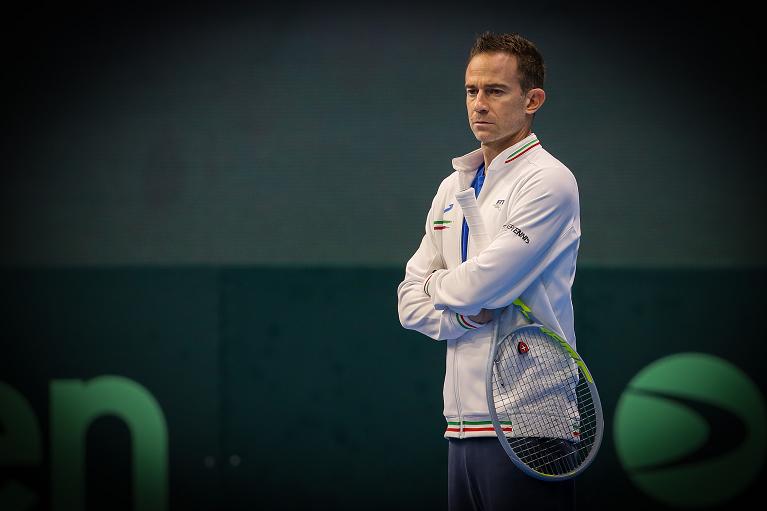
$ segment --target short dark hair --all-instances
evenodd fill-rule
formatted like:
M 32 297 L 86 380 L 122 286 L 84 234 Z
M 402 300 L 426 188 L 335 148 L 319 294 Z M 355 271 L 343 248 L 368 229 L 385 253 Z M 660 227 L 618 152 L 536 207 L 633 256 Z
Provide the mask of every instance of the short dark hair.
M 477 37 L 470 51 L 468 62 L 476 55 L 484 53 L 506 53 L 517 57 L 517 63 L 520 85 L 524 94 L 534 88 L 542 88 L 545 80 L 545 68 L 542 56 L 533 43 L 517 33 L 501 34 L 494 34 L 488 31 Z

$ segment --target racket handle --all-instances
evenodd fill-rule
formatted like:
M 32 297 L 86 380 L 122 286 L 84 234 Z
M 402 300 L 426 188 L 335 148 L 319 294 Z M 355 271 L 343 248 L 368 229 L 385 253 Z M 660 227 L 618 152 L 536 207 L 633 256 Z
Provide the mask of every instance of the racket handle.
M 486 230 L 476 199 L 474 188 L 469 188 L 466 190 L 456 193 L 455 197 L 462 210 L 469 229 L 470 238 L 477 248 L 477 252 L 484 250 L 490 243 L 490 238 Z

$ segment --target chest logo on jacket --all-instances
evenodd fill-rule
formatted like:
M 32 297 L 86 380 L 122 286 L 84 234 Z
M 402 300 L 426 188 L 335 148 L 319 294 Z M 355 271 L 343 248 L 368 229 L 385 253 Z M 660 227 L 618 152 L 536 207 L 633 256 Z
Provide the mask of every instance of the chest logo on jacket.
M 449 228 L 452 221 L 450 220 L 440 219 L 442 220 L 435 220 L 433 223 L 433 229 L 436 231 L 442 231 Z M 453 209 L 455 203 L 449 203 L 445 209 L 444 207 L 443 213 L 447 213 Z

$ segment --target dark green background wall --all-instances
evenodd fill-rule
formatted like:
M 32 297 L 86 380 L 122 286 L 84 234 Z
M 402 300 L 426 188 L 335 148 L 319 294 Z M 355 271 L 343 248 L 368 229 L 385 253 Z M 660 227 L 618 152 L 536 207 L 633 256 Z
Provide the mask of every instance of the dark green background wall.
M 466 124 L 462 90 L 465 55 L 476 34 L 484 30 L 520 32 L 535 41 L 546 58 L 548 99 L 534 126 L 545 147 L 572 169 L 580 186 L 583 235 L 574 295 L 578 345 L 600 382 L 609 428 L 600 458 L 578 484 L 581 506 L 663 508 L 633 486 L 618 462 L 610 428 L 616 402 L 636 371 L 670 353 L 700 351 L 717 355 L 743 370 L 765 394 L 760 318 L 766 304 L 762 145 L 764 104 L 758 18 L 744 7 L 732 13 L 702 6 L 532 3 L 483 4 L 394 2 L 372 4 L 335 2 L 256 6 L 245 3 L 85 4 L 21 7 L 8 12 L 0 38 L 5 104 L 0 210 L 1 381 L 24 397 L 40 426 L 41 456 L 30 467 L 8 461 L 6 410 L 0 410 L 0 508 L 14 499 L 47 510 L 51 501 L 51 386 L 53 381 L 119 375 L 139 383 L 156 398 L 168 422 L 170 509 L 356 509 L 360 508 L 445 509 L 446 455 L 441 408 L 444 346 L 398 326 L 395 289 L 421 236 L 425 212 L 440 180 L 450 172 L 450 158 L 477 147 Z M 131 508 L 131 432 L 122 421 L 106 415 L 88 429 L 87 500 L 89 508 Z M 735 504 L 756 493 L 757 480 Z
M 168 421 L 170 509 L 445 509 L 446 453 L 441 396 L 445 345 L 400 328 L 395 311 L 399 269 L 169 268 L 124 268 L 2 271 L 4 341 L 0 375 L 30 402 L 44 435 L 48 429 L 51 380 L 90 379 L 107 373 L 135 380 L 155 396 Z M 761 390 L 767 388 L 761 362 L 766 354 L 760 335 L 767 272 L 738 270 L 584 270 L 579 273 L 574 290 L 579 348 L 599 383 L 608 427 L 599 459 L 578 482 L 579 504 L 596 508 L 667 509 L 635 488 L 617 460 L 612 430 L 615 405 L 630 379 L 646 365 L 670 353 L 701 352 L 717 355 L 741 368 Z M 120 421 L 106 418 L 95 422 L 88 435 L 88 502 L 91 508 L 130 509 L 129 439 Z M 47 510 L 50 447 L 46 439 L 40 464 L 26 468 L 7 462 L 0 463 L 5 480 L 25 485 Z M 758 479 L 728 507 L 743 502 L 759 490 Z
M 467 123 L 463 87 L 466 55 L 477 33 L 486 30 L 520 32 L 535 41 L 546 59 L 548 98 L 533 127 L 546 148 L 572 169 L 579 182 L 582 206 L 582 263 L 615 266 L 703 266 L 762 265 L 767 257 L 764 240 L 751 232 L 762 216 L 763 67 L 752 35 L 758 32 L 757 17 L 700 5 L 683 9 L 670 4 L 634 6 L 511 2 L 502 6 L 394 1 L 382 3 L 292 3 L 264 8 L 243 4 L 145 6 L 133 3 L 85 8 L 73 5 L 23 11 L 2 36 L 9 105 L 0 207 L 0 230 L 9 246 L 0 253 L 0 265 L 190 264 L 401 265 L 416 247 L 426 210 L 440 180 L 452 171 L 450 160 L 477 147 Z

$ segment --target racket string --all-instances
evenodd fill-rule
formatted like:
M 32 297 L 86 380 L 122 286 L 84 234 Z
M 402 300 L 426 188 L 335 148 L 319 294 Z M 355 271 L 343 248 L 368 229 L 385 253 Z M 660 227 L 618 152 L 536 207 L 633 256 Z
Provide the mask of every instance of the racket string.
M 598 417 L 588 383 L 579 366 L 569 357 L 563 356 L 562 349 L 537 328 L 527 328 L 510 335 L 499 345 L 494 362 L 493 387 L 493 399 L 499 420 L 512 421 L 511 432 L 506 433 L 509 445 L 520 460 L 538 472 L 554 475 L 565 474 L 573 471 L 587 458 L 596 439 Z M 517 352 L 520 340 L 530 349 L 524 352 Z

